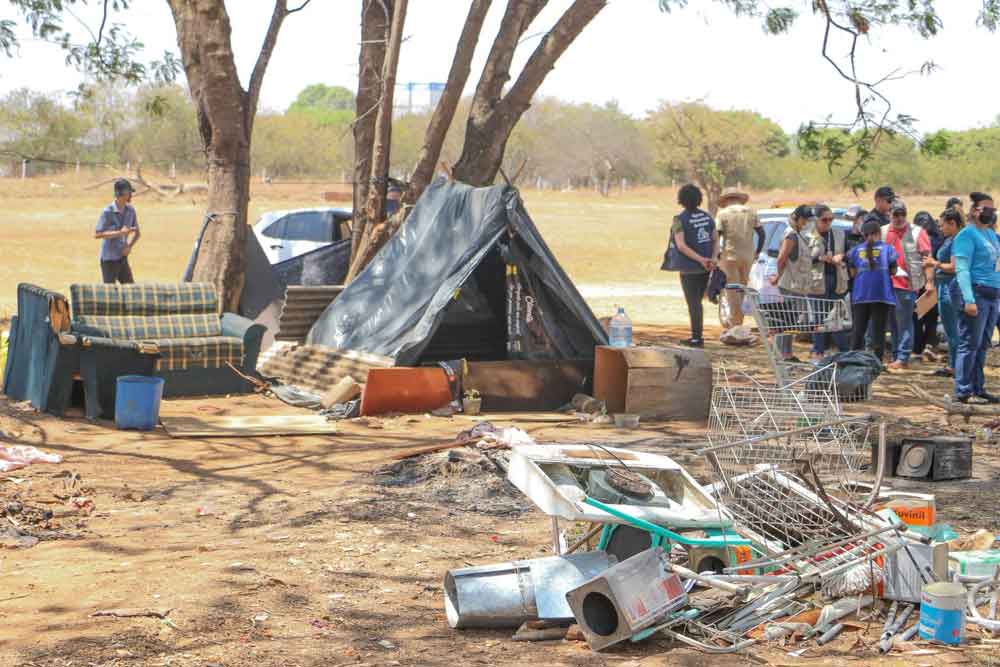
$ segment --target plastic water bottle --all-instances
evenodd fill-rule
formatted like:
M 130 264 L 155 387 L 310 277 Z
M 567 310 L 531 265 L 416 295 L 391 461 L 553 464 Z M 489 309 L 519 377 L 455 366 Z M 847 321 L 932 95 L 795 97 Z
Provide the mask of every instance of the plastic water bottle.
M 611 319 L 609 329 L 609 341 L 611 347 L 622 348 L 630 347 L 632 344 L 632 324 L 623 307 L 618 307 L 617 314 Z

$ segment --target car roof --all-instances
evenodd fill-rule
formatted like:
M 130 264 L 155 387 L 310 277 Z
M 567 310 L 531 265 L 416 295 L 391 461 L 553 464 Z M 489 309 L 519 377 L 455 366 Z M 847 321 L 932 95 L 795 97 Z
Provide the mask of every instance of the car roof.
M 306 208 L 282 210 L 269 211 L 262 213 L 255 224 L 256 225 L 262 222 L 269 222 L 290 214 L 320 212 L 321 213 L 333 213 L 336 217 L 343 218 L 348 218 L 353 216 L 353 209 L 349 207 L 313 207 L 311 208 Z

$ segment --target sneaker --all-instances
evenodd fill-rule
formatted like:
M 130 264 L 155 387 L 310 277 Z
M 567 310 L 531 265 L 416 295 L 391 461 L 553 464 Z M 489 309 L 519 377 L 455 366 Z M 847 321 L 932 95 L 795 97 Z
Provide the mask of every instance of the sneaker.
M 887 369 L 890 371 L 896 371 L 908 369 L 909 365 L 907 362 L 896 360 L 887 365 Z
M 788 357 L 783 359 L 784 362 L 791 363 L 802 363 L 800 359 L 793 355 L 793 356 Z
M 704 348 L 704 340 L 702 339 L 689 338 L 684 340 L 680 341 L 680 344 L 690 347 L 700 348 Z
M 981 405 L 986 404 L 986 399 L 980 396 L 966 395 L 955 395 L 954 400 L 960 403 L 966 404 L 970 404 Z
M 942 368 L 934 371 L 931 375 L 938 377 L 946 377 L 950 378 L 954 376 L 952 369 L 948 368 Z
M 972 395 L 960 395 L 956 394 L 952 399 L 956 402 L 965 404 L 969 403 L 972 398 Z
M 1000 398 L 987 392 L 984 391 L 976 395 L 977 398 L 983 399 L 986 403 L 991 404 L 1000 404 Z

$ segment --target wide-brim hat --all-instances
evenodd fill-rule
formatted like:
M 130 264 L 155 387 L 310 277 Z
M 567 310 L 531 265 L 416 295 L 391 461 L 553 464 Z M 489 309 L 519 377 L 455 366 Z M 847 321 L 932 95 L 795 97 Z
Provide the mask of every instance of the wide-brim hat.
M 742 191 L 736 188 L 725 188 L 722 192 L 719 198 L 719 203 L 732 199 L 736 199 L 745 204 L 748 202 L 750 197 L 748 193 Z

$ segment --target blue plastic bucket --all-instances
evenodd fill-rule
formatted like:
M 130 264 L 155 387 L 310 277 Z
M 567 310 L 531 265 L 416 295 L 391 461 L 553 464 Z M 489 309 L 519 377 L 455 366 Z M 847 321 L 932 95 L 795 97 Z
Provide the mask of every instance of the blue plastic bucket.
M 115 407 L 115 421 L 118 429 L 152 430 L 157 424 L 164 383 L 163 378 L 132 375 L 117 377 Z
M 953 582 L 940 582 L 925 585 L 922 589 L 919 628 L 919 636 L 926 640 L 933 640 L 948 644 L 961 644 L 965 637 L 965 622 L 964 615 L 966 603 L 966 590 L 962 584 Z

